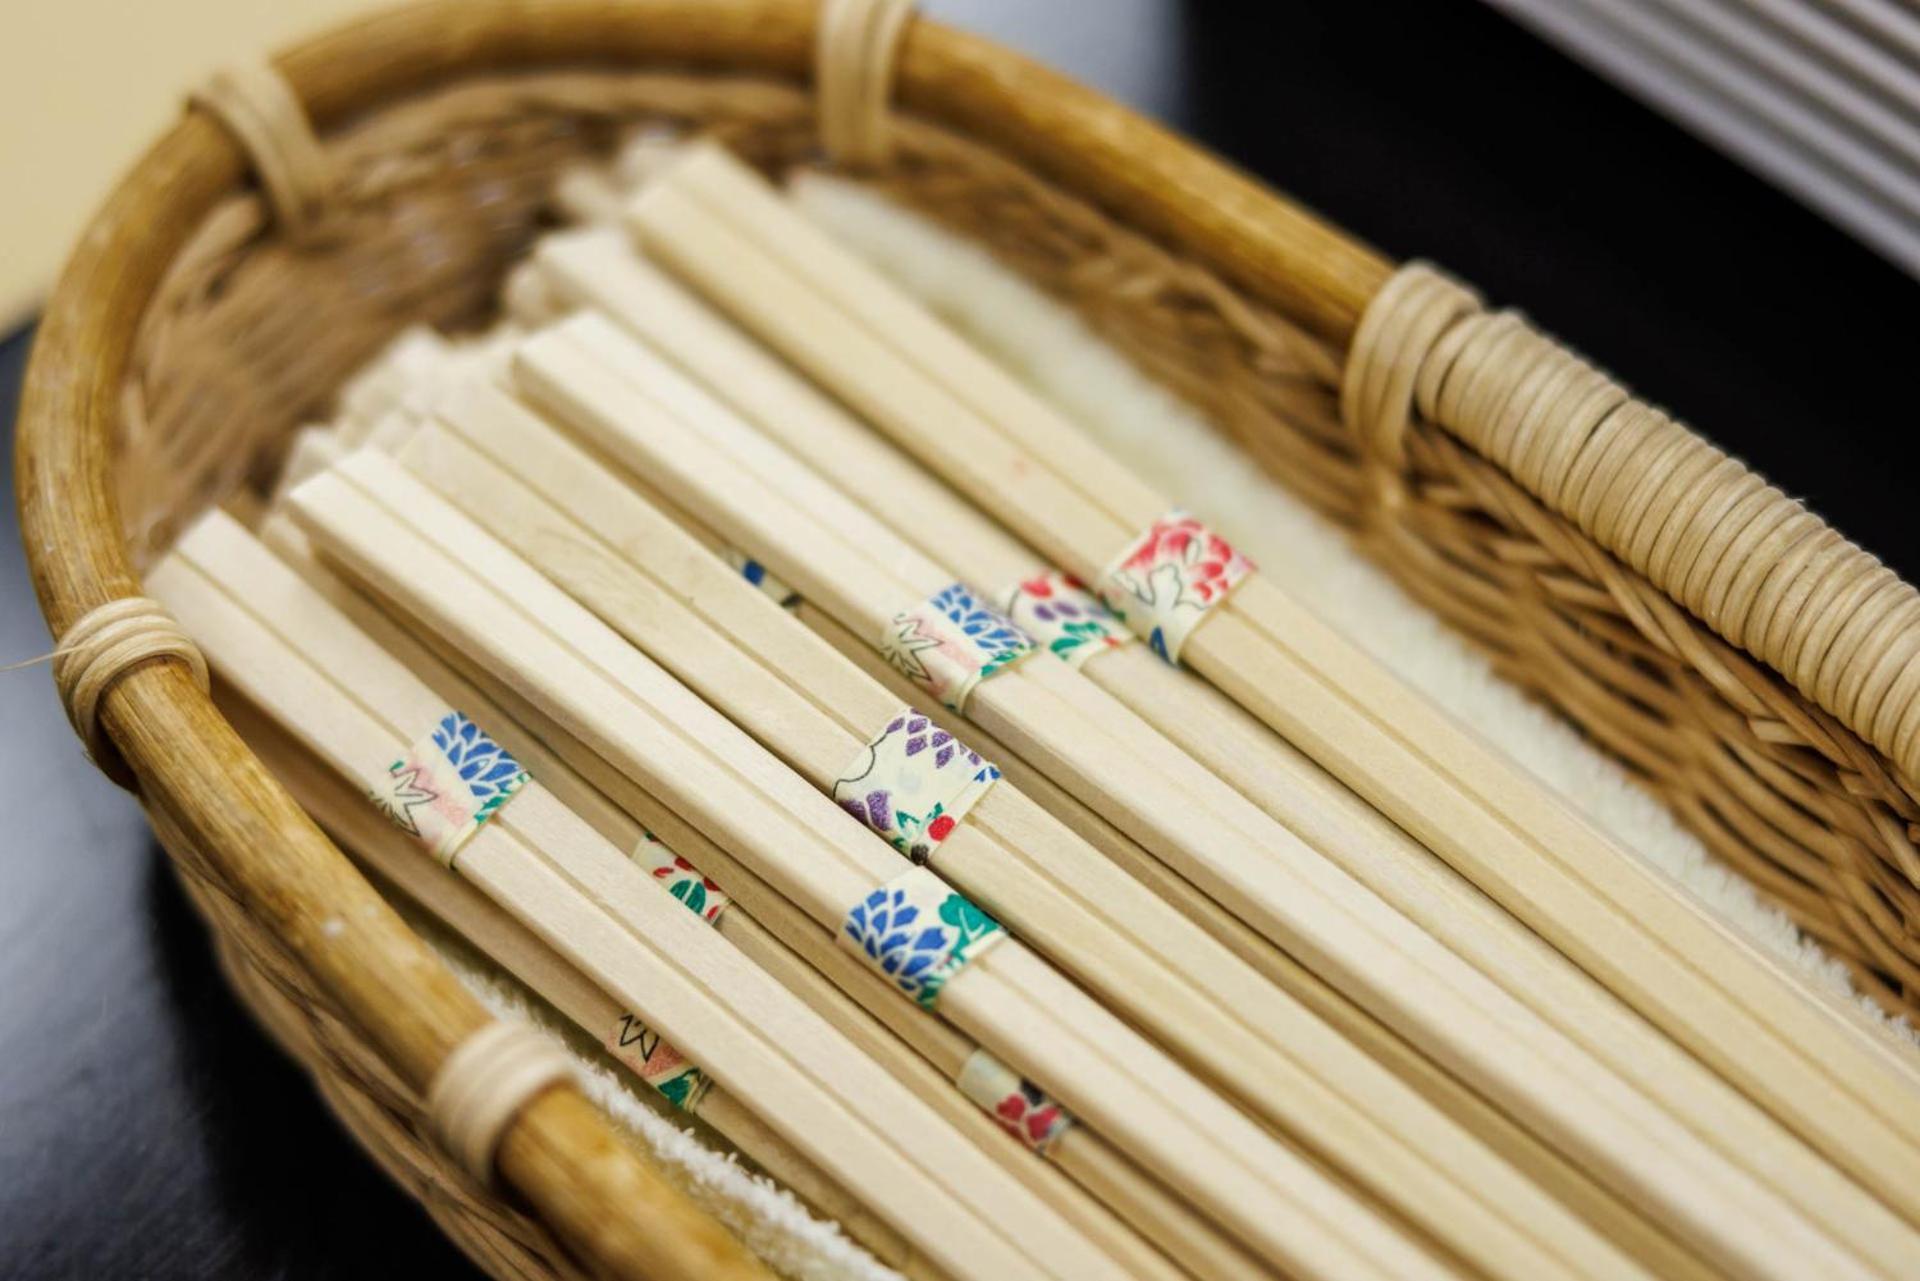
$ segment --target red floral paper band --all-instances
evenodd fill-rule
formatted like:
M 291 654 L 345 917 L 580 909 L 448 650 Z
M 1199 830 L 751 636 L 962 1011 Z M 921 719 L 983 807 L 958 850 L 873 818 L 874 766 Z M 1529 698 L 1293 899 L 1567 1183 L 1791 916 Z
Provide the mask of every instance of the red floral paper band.
M 1196 519 L 1177 510 L 1157 520 L 1107 569 L 1099 584 L 1099 596 L 1114 613 L 1166 660 L 1175 663 L 1188 636 L 1212 607 L 1223 601 L 1237 584 L 1256 569 L 1253 563 Z
M 647 870 L 655 881 L 709 924 L 716 923 L 732 901 L 718 885 L 668 848 L 649 832 L 644 832 L 642 841 L 632 852 L 633 860 Z
M 1069 1112 L 1039 1089 L 983 1049 L 976 1049 L 963 1065 L 955 1083 L 962 1093 L 1033 1151 L 1043 1153 L 1075 1121 Z
M 680 1110 L 694 1111 L 710 1086 L 712 1080 L 631 1012 L 618 1019 L 605 1040 L 606 1049 Z M 643 831 L 642 838 L 631 853 L 632 860 L 648 871 L 653 880 L 696 915 L 712 925 L 732 902 L 720 887 L 658 840 L 652 833 Z

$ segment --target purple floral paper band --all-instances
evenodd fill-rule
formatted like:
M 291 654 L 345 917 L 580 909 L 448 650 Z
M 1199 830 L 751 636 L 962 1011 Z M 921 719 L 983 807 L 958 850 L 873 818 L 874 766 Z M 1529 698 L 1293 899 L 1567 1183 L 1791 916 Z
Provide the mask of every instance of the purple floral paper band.
M 955 583 L 910 609 L 895 615 L 880 636 L 880 651 L 889 662 L 955 712 L 963 710 L 966 699 L 980 682 L 1003 671 L 1033 652 L 1033 641 L 1007 617 L 981 602 L 963 585 Z
M 1037 1087 L 983 1049 L 976 1049 L 963 1065 L 955 1083 L 963 1094 L 1029 1148 L 1042 1154 L 1074 1121 L 1070 1113 Z
M 1034 640 L 1035 644 L 1076 667 L 1133 639 L 1120 620 L 1077 579 L 1060 571 L 1048 569 L 1017 583 L 1004 594 L 1006 615 Z
M 1107 569 L 1099 584 L 1099 596 L 1115 614 L 1167 661 L 1176 662 L 1187 638 L 1209 610 L 1255 569 L 1254 564 L 1196 519 L 1176 510 L 1157 520 Z
M 505 803 L 531 780 L 514 758 L 464 714 L 454 710 L 441 717 L 430 732 L 413 743 L 399 759 L 367 780 L 369 798 L 389 819 L 428 849 L 441 864 L 452 867 L 460 850 Z
M 924 867 L 913 867 L 880 886 L 851 907 L 836 938 L 840 945 L 859 957 L 923 1008 L 936 1009 L 941 990 L 966 966 L 1006 937 L 999 923 Z
M 832 785 L 832 798 L 917 865 L 926 864 L 938 846 L 999 778 L 1000 771 L 910 706 L 893 716 Z

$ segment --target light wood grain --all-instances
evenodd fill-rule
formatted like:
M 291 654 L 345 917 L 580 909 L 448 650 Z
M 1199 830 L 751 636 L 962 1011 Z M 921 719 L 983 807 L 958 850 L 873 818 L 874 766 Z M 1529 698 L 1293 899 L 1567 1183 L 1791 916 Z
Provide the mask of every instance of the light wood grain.
M 1548 1145 L 1492 1101 L 1464 1085 L 1403 1038 L 1170 869 L 1124 833 L 989 734 L 975 728 L 969 737 L 1017 783 L 1056 817 L 1212 935 L 1473 1132 L 1534 1181 L 1659 1276 L 1704 1278 L 1722 1275 L 1628 1203 L 1596 1181 L 1588 1170 Z M 803 601 L 794 609 L 797 617 L 875 679 L 905 698 L 914 688 L 863 641 L 817 607 Z
M 1648 1015 L 1761 1101 L 1914 1222 L 1920 1212 L 1920 1070 L 1822 994 L 1798 982 L 1644 863 L 1614 846 L 1530 776 L 1399 682 L 1267 579 L 1256 577 L 1198 637 L 1188 660 Z M 1002 482 L 1002 502 L 1028 529 L 1043 523 L 1076 546 L 1055 561 L 1085 576 L 1095 575 L 1128 537 L 1170 504 L 1007 375 L 779 202 L 764 182 L 710 146 L 675 168 L 672 184 L 764 250 L 776 247 L 796 275 L 965 411 L 954 433 L 921 416 L 913 429 L 919 448 L 965 458 L 967 490 L 979 498 L 980 443 L 968 434 L 976 422 L 1007 452 L 997 459 L 1026 491 Z
M 359 791 L 329 771 L 272 722 L 237 695 L 216 688 L 216 701 L 223 714 L 302 805 L 363 868 L 452 931 L 546 1002 L 595 1042 L 602 1042 L 625 1014 L 614 1001 L 527 930 L 470 886 L 419 856 L 418 848 L 367 804 Z M 877 1219 L 722 1087 L 711 1085 L 694 1112 L 677 1116 L 695 1119 L 852 1236 L 887 1265 L 928 1281 L 944 1276 L 920 1258 L 899 1233 Z M 492 729 L 501 723 L 470 702 L 456 703 Z
M 404 477 L 364 453 L 296 490 L 288 503 L 329 556 L 475 656 L 559 725 L 744 858 L 750 856 L 760 874 L 827 929 L 837 928 L 845 906 L 891 875 L 898 856 L 819 793 L 476 527 L 416 485 L 402 512 L 375 499 L 376 490 Z M 1071 986 L 1053 984 L 1051 973 L 1016 942 L 1007 942 L 970 965 L 942 990 L 941 1012 L 1096 1125 L 1116 1143 L 1183 1182 L 1197 1202 L 1262 1254 L 1308 1270 L 1349 1268 L 1427 1271 L 1431 1265 L 1306 1166 Z M 428 516 L 444 532 L 429 541 L 414 526 Z M 397 575 L 388 558 L 402 547 L 412 572 Z M 1043 985 L 1051 1003 L 1043 1008 L 1025 993 Z M 490 581 L 513 577 L 513 595 L 495 592 Z M 488 602 L 484 626 L 472 622 L 479 601 Z M 458 561 L 441 549 L 458 546 Z
M 1570 1225 L 1565 1212 L 1223 947 L 1042 812 L 1014 787 L 995 786 L 936 854 L 934 866 L 1040 950 L 1195 1066 L 1347 1170 L 1433 1235 L 1491 1272 L 1538 1276 L 1568 1268 L 1617 1277 L 1627 1265 L 1600 1237 Z M 511 538 L 531 563 L 825 790 L 869 734 L 897 712 L 901 701 L 856 671 L 579 448 L 490 388 L 452 397 L 402 454 L 417 473 L 498 536 Z
M 1124 1223 L 1146 1223 L 1192 1276 L 1225 1277 L 1244 1274 L 1254 1264 L 1160 1186 L 1133 1171 L 1113 1169 L 1131 1164 L 1086 1128 L 1052 1160 L 1076 1183 L 1122 1190 L 1106 1214 L 957 1094 L 953 1077 L 975 1047 L 937 1020 L 907 1017 L 884 1023 L 880 1015 L 908 1013 L 875 975 L 823 941 L 812 922 L 729 859 L 726 889 L 736 901 L 716 924 L 722 936 L 774 976 L 1046 1201 L 1138 1276 L 1159 1277 L 1172 1271 L 1167 1260 Z M 642 823 L 574 771 L 540 739 L 375 604 L 320 564 L 305 536 L 283 515 L 262 529 L 262 539 L 310 584 L 446 701 L 485 725 L 544 786 L 617 848 L 632 850 L 648 839 Z M 912 1273 L 931 1271 L 931 1265 L 845 1193 L 828 1185 L 761 1122 L 717 1085 L 703 1099 L 698 1114 L 779 1179 L 850 1230 L 879 1257 Z M 462 884 L 418 859 L 401 843 L 379 870 L 409 889 L 419 882 L 423 891 Z M 485 910 L 511 928 L 504 915 L 470 891 L 453 895 L 468 913 L 449 921 L 475 943 L 492 936 L 469 919 Z M 356 796 L 345 818 L 367 837 L 393 832 Z M 544 983 L 533 984 L 566 1012 L 585 998 L 572 990 L 588 986 L 571 970 L 551 981 L 568 990 L 570 1002 L 557 1000 Z M 621 1012 L 600 995 L 604 1009 L 575 1020 L 598 1037 Z M 826 964 L 819 969 L 779 940 L 798 937 Z M 762 925 L 748 904 L 773 914 L 781 929 Z M 293 784 L 296 795 L 311 783 L 304 776 Z M 702 848 L 702 872 L 711 850 Z
M 1855 1267 L 1783 1202 L 1728 1163 L 1444 952 L 1199 767 L 1059 664 L 1025 664 L 981 686 L 969 715 L 1042 769 L 1109 813 L 1124 828 L 1291 949 L 1451 1068 L 1493 1092 L 1554 1141 L 1574 1144 L 1617 1188 L 1705 1249 L 1763 1266 L 1738 1206 L 1768 1206 L 1769 1224 L 1818 1266 Z M 882 560 L 895 566 L 920 564 L 917 583 L 895 579 L 833 529 L 811 522 L 786 494 L 805 465 L 760 443 L 724 453 L 637 399 L 638 387 L 612 379 L 591 358 L 616 344 L 603 321 L 580 315 L 527 342 L 515 364 L 520 384 L 634 470 L 657 478 L 728 538 L 867 635 L 876 635 L 892 609 L 950 579 L 900 546 L 885 547 Z M 1249 848 L 1286 857 L 1249 864 Z M 1188 822 L 1195 812 L 1212 814 L 1214 822 Z
M 1158 661 L 1137 645 L 1086 666 L 1085 674 L 1251 800 L 1431 932 L 1715 1145 L 1892 1276 L 1920 1254 L 1920 1238 L 1911 1227 L 1541 941 L 1529 930 L 1246 711 L 1193 673 Z M 945 555 L 956 576 L 981 590 L 1003 589 L 1041 568 L 1036 554 L 635 252 L 616 230 L 604 228 L 549 238 L 535 258 L 548 290 L 557 299 L 598 309 L 659 351 L 751 423 L 798 455 L 832 459 L 821 475 L 926 556 Z M 1125 863 L 1142 880 L 1162 869 Z M 1180 880 L 1188 896 L 1212 905 Z
M 461 850 L 457 871 L 737 1093 L 753 1097 L 760 1114 L 813 1160 L 859 1190 L 862 1198 L 954 1275 L 1066 1276 L 1113 1266 L 1089 1242 L 1019 1193 L 1000 1169 L 668 895 L 630 861 L 536 783 L 528 785 Z M 411 740 L 407 726 L 432 724 L 445 707 L 437 697 L 231 523 L 215 518 L 196 527 L 154 578 L 235 687 L 346 778 L 399 754 Z M 1051 1233 L 1045 1241 L 1020 1240 L 1031 1231 Z M 235 559 L 244 563 L 245 576 L 230 577 Z
M 1118 548 L 1133 532 L 1100 503 L 1110 488 L 1131 511 L 1164 510 L 1136 481 L 1108 481 L 1113 469 L 1085 446 L 1062 451 L 1076 478 L 1070 483 L 1025 454 L 996 427 L 987 414 L 958 398 L 950 371 L 935 375 L 897 353 L 873 331 L 846 318 L 806 276 L 786 262 L 787 252 L 737 233 L 737 214 L 722 215 L 681 188 L 682 167 L 644 191 L 633 207 L 633 220 L 648 248 L 783 352 L 833 387 L 843 399 L 903 439 L 937 438 L 949 478 L 975 494 L 992 493 L 994 505 L 1029 513 L 1020 530 L 1032 542 L 1051 536 L 1057 545 L 1038 549 L 1060 560 L 1070 550 L 1057 531 L 1097 527 L 1106 547 Z M 1336 972 L 1350 994 L 1377 980 L 1383 965 L 1377 957 L 1362 967 L 1356 957 L 1340 972 L 1326 949 L 1326 917 L 1289 922 L 1276 884 L 1254 893 L 1241 868 L 1237 884 L 1225 879 L 1226 849 L 1209 866 L 1179 865 L 1179 869 L 1244 914 L 1253 906 L 1267 914 L 1258 923 L 1331 977 Z M 1462 1048 L 1456 1020 L 1443 1029 L 1429 1023 L 1421 1034 L 1431 1054 L 1450 1053 L 1456 1065 L 1474 1062 L 1472 1072 L 1504 1074 L 1500 1095 L 1531 1111 L 1531 1123 L 1585 1133 L 1585 1142 L 1607 1147 L 1623 1141 L 1623 1131 L 1593 1124 L 1596 1112 L 1570 1114 L 1565 1097 L 1546 1099 L 1515 1056 L 1484 1056 L 1485 1042 Z M 1737 1213 L 1704 1209 L 1690 1227 L 1680 1225 L 1682 1199 L 1705 1184 L 1691 1182 L 1660 1201 L 1674 1228 L 1727 1260 L 1742 1258 L 1741 1267 L 1778 1268 L 1781 1255 L 1756 1245 Z M 1803 1242 L 1816 1256 L 1836 1254 L 1834 1244 L 1790 1207 L 1715 1153 L 1693 1151 L 1693 1158 L 1716 1170 L 1719 1186 L 1738 1203 L 1770 1204 L 1797 1222 L 1769 1215 L 1767 1221 Z M 1597 1088 L 1640 1117 L 1642 1126 L 1692 1150 L 1698 1143 L 1609 1074 L 1588 1074 Z M 1242 812 L 1242 835 L 1264 849 L 1274 842 L 1245 834 L 1263 831 L 1244 796 L 1219 797 L 1219 781 L 1189 767 L 1183 781 L 1189 794 L 1214 794 L 1215 806 Z M 1067 764 L 1059 755 L 1046 756 L 1000 725 L 988 725 L 1049 774 Z M 1161 853 L 1174 834 L 1150 831 L 1153 814 L 1141 814 L 1129 832 Z M 766 548 L 743 538 L 748 549 L 810 595 L 813 589 Z M 813 254 L 817 231 L 797 238 L 814 274 L 846 251 L 831 248 L 828 257 Z M 924 316 L 909 326 L 897 313 L 909 309 L 896 293 L 886 321 L 911 333 L 932 323 Z M 1635 1177 L 1662 1180 L 1671 1170 L 1644 1150 Z M 1329 868 L 1312 858 L 1298 868 L 1322 879 L 1324 891 L 1351 895 L 1325 878 Z M 1550 1038 L 1551 1053 L 1562 1065 L 1581 1058 L 1563 1038 Z M 1084 553 L 1062 563 L 1085 576 L 1098 573 Z M 762 188 L 756 197 L 789 222 L 796 218 Z M 1403 1031 L 1438 1007 L 1398 1012 Z M 1376 986 L 1381 1017 L 1403 997 Z M 982 715 L 1006 681 L 982 687 Z M 1428 974 L 1440 974 L 1451 959 L 1429 955 Z M 844 604 L 828 592 L 822 605 L 844 616 Z M 1420 939 L 1409 937 L 1402 945 L 1420 949 Z M 1399 929 L 1382 917 L 1375 928 Z M 995 404 L 995 414 L 1009 412 L 1009 404 Z
M 852 1006 L 907 1045 L 947 1080 L 955 1076 L 977 1045 L 956 1029 L 899 1001 L 885 982 L 826 937 L 812 920 L 732 856 L 573 739 L 459 653 L 437 648 L 430 662 L 461 668 L 460 678 L 496 707 L 508 727 L 533 726 L 540 737 L 517 737 L 518 746 L 540 752 L 556 792 L 612 839 L 647 828 L 664 835 L 675 850 L 721 881 L 745 919 L 774 938 L 842 994 L 834 1018 Z M 1181 1200 L 1081 1123 L 1049 1153 L 1054 1162 L 1200 1276 L 1237 1277 L 1264 1270 Z M 718 922 L 722 935 L 756 956 L 731 910 Z M 789 983 L 810 1004 L 821 997 L 817 985 Z M 786 982 L 796 973 L 776 964 L 769 969 Z M 1004 1151 L 1004 1141 L 989 1150 Z

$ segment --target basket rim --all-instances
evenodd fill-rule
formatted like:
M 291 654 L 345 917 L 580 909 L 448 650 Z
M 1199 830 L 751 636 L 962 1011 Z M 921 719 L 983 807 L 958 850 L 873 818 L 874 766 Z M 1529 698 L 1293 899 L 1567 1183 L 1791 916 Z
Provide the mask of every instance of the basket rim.
M 1185 139 L 1083 85 L 991 42 L 921 18 L 909 26 L 899 50 L 894 92 L 900 107 L 973 138 L 1162 240 L 1344 353 L 1394 264 Z M 104 697 L 99 721 L 141 782 L 145 800 L 174 818 L 237 898 L 300 951 L 317 984 L 413 1089 L 423 1092 L 443 1058 L 487 1016 L 256 758 L 177 661 L 156 660 L 128 672 Z M 141 591 L 124 538 L 113 483 L 115 425 L 141 322 L 170 265 L 209 212 L 247 183 L 247 161 L 230 135 L 202 113 L 190 113 L 159 139 L 114 190 L 87 227 L 48 301 L 23 388 L 16 447 L 19 517 L 35 592 L 56 636 L 93 608 Z M 757 74 L 799 85 L 812 71 L 816 0 L 420 0 L 327 30 L 272 60 L 322 135 L 394 103 L 472 76 L 571 68 L 699 70 Z M 564 1090 L 529 1107 L 502 1147 L 502 1174 L 568 1246 L 614 1275 L 678 1274 L 688 1255 L 663 1256 L 678 1228 L 636 1212 L 646 1171 L 609 1156 L 618 1147 L 604 1117 Z
M 159 806 L 205 856 L 222 887 L 300 950 L 319 988 L 417 1091 L 423 1092 L 446 1055 L 489 1017 L 267 771 L 177 661 L 157 660 L 129 669 L 103 697 L 99 722 L 137 777 L 145 804 Z M 116 186 L 84 231 L 45 306 L 23 390 L 16 443 L 18 513 L 38 602 L 56 636 L 100 604 L 139 593 L 111 480 L 120 397 L 141 322 L 170 264 L 205 216 L 247 181 L 247 160 L 232 137 L 203 113 L 189 113 L 153 144 Z M 1343 342 L 1390 264 L 1191 144 L 1090 89 L 987 40 L 922 20 L 904 38 L 895 85 L 902 104 L 981 139 L 1130 215 L 1283 305 L 1324 336 Z M 811 66 L 817 7 L 811 0 L 552 0 L 536 9 L 508 0 L 426 0 L 338 25 L 272 59 L 320 133 L 396 101 L 470 75 L 573 66 L 714 68 L 804 81 Z M 501 1175 L 574 1252 L 610 1275 L 676 1275 L 720 1266 L 738 1249 L 711 1220 L 667 1222 L 641 1214 L 653 1176 L 575 1091 L 554 1090 L 527 1107 L 501 1147 Z

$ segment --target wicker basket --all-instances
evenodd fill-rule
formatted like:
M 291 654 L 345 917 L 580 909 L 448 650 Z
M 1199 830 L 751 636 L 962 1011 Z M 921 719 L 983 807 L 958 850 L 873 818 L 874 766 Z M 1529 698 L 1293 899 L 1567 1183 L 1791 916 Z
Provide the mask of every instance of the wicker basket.
M 867 180 L 979 241 L 1084 314 L 1106 337 L 1207 412 L 1275 476 L 1344 526 L 1406 586 L 1490 652 L 1504 675 L 1564 713 L 1627 764 L 1719 855 L 1778 901 L 1892 1010 L 1913 1011 L 1920 996 L 1920 883 L 1913 762 L 1920 738 L 1887 699 L 1913 700 L 1920 622 L 1904 584 L 1834 585 L 1832 541 L 1817 521 L 1721 550 L 1763 600 L 1780 639 L 1750 646 L 1782 661 L 1808 693 L 1721 638 L 1640 572 L 1646 561 L 1594 522 L 1557 514 L 1511 471 L 1469 445 L 1473 431 L 1419 418 L 1385 441 L 1343 425 L 1339 392 L 1347 347 L 1392 266 L 1148 122 L 991 44 L 920 21 L 899 46 L 892 154 Z M 816 160 L 815 110 L 804 85 L 815 51 L 812 0 L 550 0 L 540 5 L 436 0 L 339 29 L 275 61 L 322 140 L 331 186 L 292 193 L 258 140 L 192 111 L 140 162 L 92 224 L 48 307 L 33 355 L 19 432 L 21 516 L 38 593 L 56 635 L 102 603 L 139 592 L 137 572 L 192 514 L 237 486 L 269 476 L 293 427 L 323 410 L 342 379 L 408 323 L 484 324 L 505 269 L 539 231 L 552 178 L 647 121 L 708 130 L 769 171 Z M 702 1274 L 730 1245 L 635 1214 L 645 1177 L 578 1095 L 556 1090 L 523 1111 L 500 1148 L 501 1191 L 470 1181 L 425 1138 L 419 1096 L 441 1062 L 484 1015 L 249 753 L 178 661 L 134 666 L 101 699 L 99 722 L 211 926 L 235 983 L 369 1149 L 482 1265 L 501 1276 Z M 1718 490 L 1634 484 L 1661 520 L 1722 518 L 1735 500 Z

